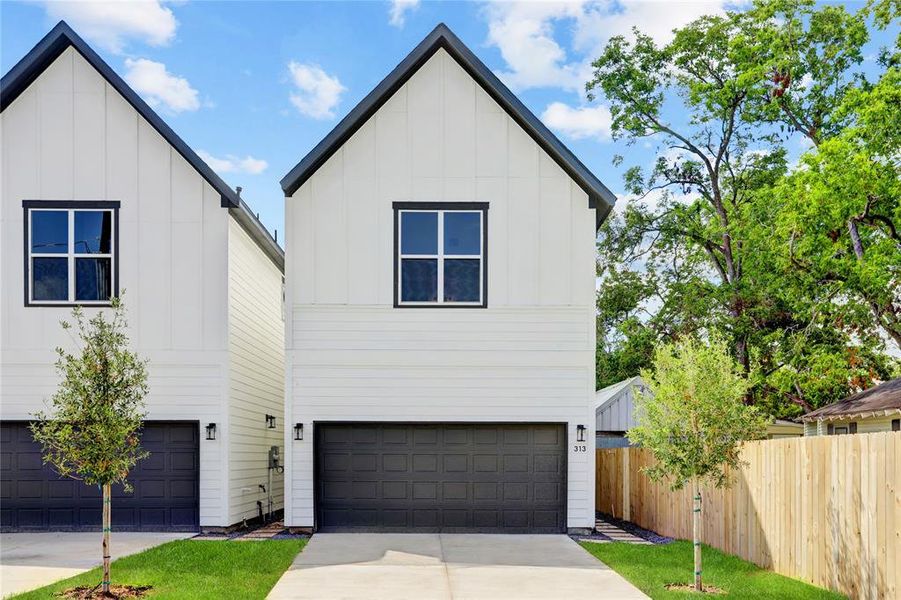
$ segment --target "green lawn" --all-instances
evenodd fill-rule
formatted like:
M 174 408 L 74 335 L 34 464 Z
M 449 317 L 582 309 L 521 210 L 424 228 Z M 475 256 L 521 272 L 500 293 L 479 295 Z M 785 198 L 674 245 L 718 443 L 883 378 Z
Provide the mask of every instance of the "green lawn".
M 678 541 L 670 544 L 649 546 L 624 543 L 612 543 L 602 544 L 587 542 L 581 544 L 586 550 L 622 575 L 654 600 L 683 599 L 697 596 L 692 592 L 670 591 L 663 586 L 672 583 L 691 583 L 693 566 L 692 543 L 687 541 Z M 724 594 L 704 594 L 705 599 L 717 600 L 721 598 L 757 600 L 790 598 L 794 600 L 817 599 L 840 599 L 844 596 L 762 569 L 751 563 L 704 545 L 702 554 L 704 583 L 725 590 Z
M 171 542 L 134 555 L 115 560 L 112 565 L 112 581 L 114 585 L 153 586 L 150 596 L 155 599 L 171 598 L 188 599 L 202 598 L 263 599 L 307 542 L 303 539 L 237 542 L 233 541 L 198 541 L 184 540 Z M 32 600 L 54 598 L 56 593 L 72 587 L 97 584 L 101 579 L 100 568 L 15 597 L 18 600 Z

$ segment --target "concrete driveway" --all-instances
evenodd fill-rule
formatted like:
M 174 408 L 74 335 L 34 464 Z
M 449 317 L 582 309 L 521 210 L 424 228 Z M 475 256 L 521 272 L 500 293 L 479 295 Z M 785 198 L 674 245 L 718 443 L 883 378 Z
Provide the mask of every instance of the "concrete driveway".
M 58 533 L 0 533 L 0 593 L 3 597 L 43 586 L 64 578 L 76 575 L 101 564 L 101 533 L 62 532 Z M 113 531 L 111 541 L 113 559 L 142 551 L 169 541 L 191 537 L 194 533 L 165 533 L 117 532 Z
M 506 598 L 541 600 L 585 597 L 624 600 L 647 598 L 644 594 L 564 535 L 421 534 L 316 534 L 267 597 L 273 600 L 288 599 L 447 600 L 451 599 L 494 600 Z

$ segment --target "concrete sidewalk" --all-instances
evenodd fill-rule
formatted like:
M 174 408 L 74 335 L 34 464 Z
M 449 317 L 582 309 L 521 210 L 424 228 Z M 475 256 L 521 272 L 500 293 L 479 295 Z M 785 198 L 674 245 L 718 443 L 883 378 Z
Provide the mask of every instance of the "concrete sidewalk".
M 267 597 L 273 600 L 289 599 L 448 600 L 457 598 L 494 600 L 506 598 L 541 600 L 585 597 L 624 600 L 647 598 L 644 594 L 564 535 L 422 534 L 316 534 Z
M 0 533 L 0 596 L 4 597 L 46 585 L 78 574 L 100 565 L 101 561 L 101 532 L 60 532 L 56 533 Z M 188 533 L 113 532 L 111 542 L 112 555 L 114 559 L 139 552 L 173 540 L 188 538 L 196 534 Z

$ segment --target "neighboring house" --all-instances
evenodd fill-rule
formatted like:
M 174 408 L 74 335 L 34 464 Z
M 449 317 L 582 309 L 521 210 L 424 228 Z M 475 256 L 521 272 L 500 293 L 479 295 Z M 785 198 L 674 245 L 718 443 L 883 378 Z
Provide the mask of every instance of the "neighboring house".
M 804 434 L 808 436 L 817 435 L 834 435 L 856 433 L 867 433 L 883 431 L 901 431 L 901 378 L 888 381 L 806 414 L 799 418 L 804 424 Z
M 269 447 L 283 445 L 283 376 L 282 251 L 243 202 L 66 23 L 60 23 L 2 79 L 0 94 L 2 141 L 2 191 L 0 197 L 0 237 L 2 241 L 0 367 L 2 527 L 8 529 L 99 529 L 101 506 L 98 491 L 73 480 L 59 480 L 41 461 L 40 451 L 27 430 L 27 421 L 56 390 L 55 347 L 73 343 L 58 323 L 81 304 L 89 315 L 125 289 L 132 347 L 149 362 L 148 416 L 141 444 L 152 453 L 133 470 L 134 493 L 114 492 L 112 519 L 115 529 L 182 530 L 228 526 L 258 516 L 273 494 L 276 510 L 282 507 L 282 478 L 276 472 L 272 488 L 267 491 Z
M 625 436 L 626 432 L 635 425 L 634 413 L 634 392 L 636 388 L 643 391 L 647 391 L 640 376 L 635 376 L 611 385 L 597 391 L 595 395 L 594 410 L 596 425 L 596 448 L 606 448 L 625 447 L 630 445 L 629 441 Z
M 596 427 L 596 448 L 626 447 L 630 445 L 625 433 L 637 424 L 634 415 L 634 395 L 636 389 L 644 393 L 650 393 L 639 375 L 608 386 L 596 392 L 595 403 Z M 803 433 L 803 425 L 783 419 L 775 419 L 767 428 L 767 439 L 774 439 L 790 437 L 800 437 Z
M 785 438 L 800 437 L 804 435 L 804 424 L 784 419 L 775 419 L 767 428 L 767 439 L 780 439 Z
M 595 375 L 595 231 L 611 209 L 614 197 L 445 25 L 439 25 L 281 181 L 286 195 L 286 290 L 287 398 L 286 525 L 324 530 L 557 532 L 594 526 L 593 400 Z

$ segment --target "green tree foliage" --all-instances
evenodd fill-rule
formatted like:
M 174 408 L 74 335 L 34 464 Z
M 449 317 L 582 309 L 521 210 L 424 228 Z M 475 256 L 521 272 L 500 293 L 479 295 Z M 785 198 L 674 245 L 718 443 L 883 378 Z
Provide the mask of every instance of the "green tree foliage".
M 603 224 L 598 241 L 598 387 L 635 375 L 637 368 L 649 366 L 655 343 L 688 335 L 717 333 L 729 341 L 732 353 L 751 383 L 745 400 L 759 403 L 775 416 L 791 416 L 833 401 L 888 376 L 897 368 L 885 351 L 884 339 L 899 316 L 897 218 L 898 139 L 897 82 L 888 70 L 877 86 L 870 85 L 854 70 L 861 61 L 871 11 L 889 23 L 899 4 L 892 0 L 853 14 L 840 6 L 816 6 L 806 0 L 773 0 L 754 4 L 750 10 L 702 18 L 676 31 L 672 41 L 661 47 L 636 30 L 633 38 L 613 37 L 595 63 L 588 93 L 603 95 L 611 110 L 613 135 L 630 143 L 658 144 L 655 164 L 629 168 L 624 179 L 630 198 Z M 802 135 L 813 149 L 795 167 L 788 165 L 786 141 Z M 862 260 L 853 239 L 861 240 Z
M 759 2 L 744 18 L 746 33 L 732 42 L 736 53 L 741 55 L 745 77 L 758 83 L 752 118 L 778 125 L 790 135 L 801 136 L 813 147 L 801 156 L 798 167 L 784 177 L 771 193 L 776 207 L 777 258 L 783 271 L 797 273 L 795 283 L 821 314 L 829 314 L 865 338 L 883 333 L 901 349 L 901 171 L 901 129 L 898 116 L 901 105 L 901 76 L 895 54 L 884 51 L 880 60 L 886 69 L 874 85 L 855 70 L 863 60 L 862 46 L 869 38 L 866 20 L 873 15 L 876 27 L 884 27 L 901 16 L 901 5 L 891 1 L 877 2 L 853 14 L 840 5 L 815 6 L 810 1 Z
M 34 439 L 42 445 L 44 461 L 52 466 L 60 475 L 102 487 L 103 496 L 103 593 L 109 594 L 109 549 L 111 484 L 122 484 L 130 490 L 127 480 L 129 470 L 149 454 L 141 449 L 139 439 L 144 415 L 144 398 L 147 393 L 147 364 L 129 349 L 124 306 L 117 298 L 112 301 L 112 316 L 108 319 L 102 310 L 88 320 L 79 306 L 72 310 L 72 322 L 62 322 L 63 329 L 74 332 L 77 344 L 75 352 L 57 348 L 58 359 L 56 365 L 61 381 L 55 394 L 50 398 L 48 410 L 36 413 L 34 422 L 30 426 Z
M 695 499 L 693 522 L 695 549 L 695 588 L 701 590 L 700 512 L 701 508 L 700 485 L 705 481 L 717 487 L 727 486 L 730 482 L 729 470 L 740 466 L 739 452 L 743 441 L 764 437 L 767 420 L 757 408 L 743 403 L 749 382 L 731 356 L 729 346 L 721 339 L 714 337 L 708 345 L 687 337 L 676 343 L 660 346 L 655 350 L 652 369 L 640 372 L 649 391 L 636 390 L 635 399 L 636 426 L 627 432 L 629 440 L 650 450 L 656 459 L 655 465 L 642 469 L 653 480 L 666 479 L 674 490 L 691 484 Z

